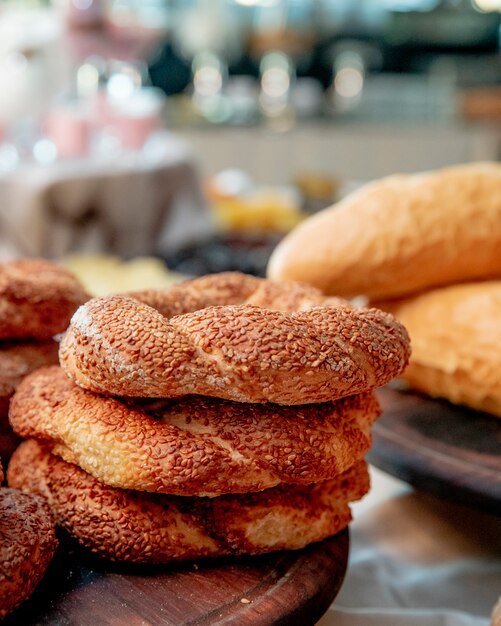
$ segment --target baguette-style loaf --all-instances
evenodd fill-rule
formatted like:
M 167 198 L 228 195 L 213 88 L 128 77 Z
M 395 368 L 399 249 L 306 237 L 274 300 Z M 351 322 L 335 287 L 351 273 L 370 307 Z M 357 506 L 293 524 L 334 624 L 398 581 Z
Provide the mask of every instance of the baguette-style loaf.
M 318 287 L 325 293 L 349 297 L 364 294 L 371 299 L 394 298 L 440 285 L 501 276 L 501 163 L 477 163 L 452 167 L 432 172 L 410 175 L 394 175 L 368 184 L 338 203 L 301 223 L 278 244 L 269 261 L 268 276 L 273 279 L 285 279 L 301 281 Z
M 411 337 L 413 350 L 410 362 L 402 376 L 411 386 L 432 396 L 443 397 L 454 403 L 462 404 L 501 416 L 501 363 L 499 349 L 501 342 L 501 281 L 487 281 L 439 288 L 412 298 L 396 301 L 378 303 L 381 307 L 392 312 L 407 328 Z

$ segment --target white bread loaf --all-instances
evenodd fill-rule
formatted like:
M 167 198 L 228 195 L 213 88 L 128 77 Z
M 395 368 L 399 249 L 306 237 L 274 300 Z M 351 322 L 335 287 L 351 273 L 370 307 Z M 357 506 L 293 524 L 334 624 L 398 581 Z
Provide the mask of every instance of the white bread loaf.
M 431 287 L 464 281 L 501 276 L 501 163 L 477 163 L 457 166 L 421 174 L 391 176 L 368 184 L 339 203 L 311 217 L 297 227 L 278 244 L 269 261 L 268 276 L 273 279 L 287 279 L 301 281 L 318 287 L 325 293 L 348 297 L 364 294 L 372 299 L 397 297 Z
M 408 328 L 413 348 L 410 362 L 402 376 L 411 386 L 433 396 L 446 398 L 454 403 L 463 404 L 501 416 L 501 366 L 499 350 L 501 343 L 501 280 L 456 285 L 437 289 L 406 300 L 377 303 L 380 307 L 393 313 Z

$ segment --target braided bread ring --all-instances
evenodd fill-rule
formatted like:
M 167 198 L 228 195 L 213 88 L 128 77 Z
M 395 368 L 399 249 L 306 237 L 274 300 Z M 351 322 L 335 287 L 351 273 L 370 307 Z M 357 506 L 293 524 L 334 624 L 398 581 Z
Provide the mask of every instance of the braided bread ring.
M 77 279 L 67 270 L 54 263 L 40 259 L 24 259 L 0 264 L 0 339 L 30 338 L 48 339 L 65 330 L 74 311 L 90 297 L 85 291 Z
M 332 403 L 291 407 L 271 405 L 250 405 L 200 397 L 191 397 L 178 401 L 158 401 L 141 406 L 85 391 L 71 382 L 59 367 L 40 369 L 23 380 L 11 402 L 10 422 L 20 436 L 48 440 L 54 452 L 68 461 L 77 464 L 102 482 L 115 487 L 181 495 L 212 495 L 263 490 L 283 482 L 304 484 L 329 479 L 344 471 L 365 454 L 371 443 L 370 426 L 379 413 L 379 407 L 373 394 L 369 392 Z
M 334 480 L 307 486 L 284 485 L 255 494 L 221 496 L 216 498 L 190 498 L 156 495 L 117 489 L 103 485 L 75 465 L 70 464 L 49 453 L 48 449 L 32 439 L 19 446 L 12 459 L 8 471 L 9 482 L 24 490 L 41 494 L 48 500 L 58 524 L 64 528 L 84 546 L 106 558 L 139 563 L 158 563 L 215 556 L 263 553 L 283 549 L 298 549 L 337 533 L 347 525 L 351 519 L 348 502 L 361 498 L 368 491 L 369 481 L 366 463 L 361 461 Z
M 54 523 L 50 509 L 46 502 L 40 496 L 23 493 L 15 489 L 1 488 L 0 496 L 0 620 L 29 597 L 42 578 L 55 552 L 57 545 Z
M 376 309 L 355 309 L 343 306 L 320 307 L 294 313 L 287 313 L 248 305 L 210 307 L 168 319 L 149 306 L 124 296 L 91 299 L 76 312 L 60 345 L 60 362 L 70 377 L 83 387 L 99 393 L 127 396 L 174 397 L 190 394 L 213 396 L 241 402 L 270 402 L 288 405 L 325 402 L 371 389 L 386 383 L 405 369 L 410 352 L 408 335 L 403 326 L 390 315 Z
M 308 309 L 317 306 L 340 304 L 349 305 L 348 301 L 335 297 L 325 297 L 319 289 L 309 285 L 288 281 L 272 281 L 236 272 L 223 272 L 181 282 L 163 290 L 148 290 L 131 292 L 127 294 L 155 309 L 164 317 L 169 318 L 213 306 L 249 304 L 266 308 L 291 312 Z

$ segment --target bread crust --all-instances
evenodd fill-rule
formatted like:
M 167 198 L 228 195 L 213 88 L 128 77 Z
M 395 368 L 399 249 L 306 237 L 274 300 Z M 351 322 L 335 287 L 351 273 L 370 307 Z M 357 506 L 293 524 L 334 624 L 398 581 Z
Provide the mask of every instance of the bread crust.
M 58 344 L 52 340 L 38 342 L 4 341 L 0 342 L 0 455 L 6 463 L 19 442 L 19 438 L 13 432 L 8 421 L 9 401 L 16 387 L 26 375 L 40 367 L 58 363 Z
M 0 407 L 4 407 L 6 402 L 11 396 L 18 385 L 25 376 L 40 367 L 58 364 L 58 352 L 59 344 L 55 341 L 51 340 L 34 342 L 6 341 L 0 342 Z M 0 409 L 0 420 L 4 413 Z
M 30 596 L 42 578 L 55 552 L 57 545 L 54 521 L 48 505 L 40 496 L 24 493 L 16 489 L 1 488 L 0 496 L 0 619 L 15 609 Z
M 389 302 L 379 302 L 378 306 L 389 310 L 405 324 L 412 338 L 413 350 L 410 362 L 402 376 L 411 386 L 433 396 L 446 398 L 454 403 L 466 405 L 501 417 L 501 373 L 497 346 L 501 345 L 501 281 L 487 281 L 445 287 L 433 290 L 412 298 Z
M 149 494 L 112 488 L 104 485 L 76 466 L 68 463 L 51 454 L 47 448 L 32 439 L 22 443 L 12 458 L 8 472 L 9 482 L 26 491 L 43 495 L 50 504 L 58 524 L 64 528 L 84 546 L 101 556 L 109 559 L 139 563 L 162 563 L 171 561 L 230 555 L 255 554 L 284 549 L 299 549 L 310 543 L 321 540 L 342 530 L 351 519 L 348 502 L 361 498 L 368 491 L 369 481 L 366 464 L 363 460 L 335 479 L 315 485 L 303 486 L 284 485 L 255 494 L 221 496 L 216 498 L 187 498 Z
M 270 258 L 267 271 L 270 278 L 296 280 L 316 286 L 325 293 L 348 297 L 364 294 L 371 299 L 394 298 L 440 285 L 501 276 L 501 163 L 475 163 L 419 174 L 390 176 L 368 184 L 332 207 L 323 211 L 303 222 L 280 242 Z
M 204 276 L 172 285 L 165 289 L 153 289 L 130 292 L 128 295 L 155 309 L 163 316 L 167 318 L 196 311 L 211 306 L 219 306 L 248 304 L 270 309 L 290 312 L 309 309 L 315 306 L 325 306 L 337 304 L 349 305 L 348 301 L 333 297 L 327 297 L 318 289 L 310 285 L 289 281 L 272 281 L 236 272 L 224 272 Z
M 90 297 L 73 274 L 57 264 L 41 259 L 21 259 L 0 264 L 0 339 L 48 339 L 65 330 L 74 311 Z
M 104 483 L 116 487 L 189 496 L 258 491 L 282 483 L 306 484 L 328 479 L 346 470 L 364 455 L 371 445 L 370 425 L 379 416 L 379 406 L 373 393 L 368 392 L 333 403 L 288 407 L 255 404 L 251 405 L 200 397 L 171 400 L 126 402 L 121 399 L 104 397 L 82 389 L 72 383 L 60 368 L 52 367 L 39 370 L 23 380 L 11 402 L 10 422 L 20 437 L 33 437 L 47 441 L 55 454 L 78 465 Z
M 67 374 L 82 387 L 99 393 L 126 396 L 177 397 L 189 394 L 212 396 L 246 403 L 267 402 L 289 405 L 330 401 L 383 385 L 400 373 L 407 363 L 410 351 L 408 336 L 404 327 L 391 316 L 375 309 L 355 309 L 344 305 L 315 307 L 308 310 L 289 313 L 251 305 L 210 307 L 168 319 L 151 307 L 129 297 L 114 296 L 94 299 L 79 308 L 61 342 L 60 361 Z

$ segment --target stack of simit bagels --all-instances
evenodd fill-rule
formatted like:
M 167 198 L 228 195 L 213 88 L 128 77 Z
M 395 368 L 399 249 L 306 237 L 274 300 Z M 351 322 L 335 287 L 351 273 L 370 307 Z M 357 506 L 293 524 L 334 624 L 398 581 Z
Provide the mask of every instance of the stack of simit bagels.
M 410 352 L 406 329 L 390 315 L 376 309 L 355 309 L 343 300 L 324 297 L 315 287 L 268 281 L 230 272 L 188 281 L 168 289 L 92 299 L 78 309 L 60 345 L 60 367 L 42 368 L 24 379 L 11 402 L 10 421 L 17 434 L 26 439 L 14 453 L 8 469 L 9 485 L 46 497 L 58 524 L 89 549 L 111 560 L 152 563 L 234 554 L 255 554 L 281 549 L 296 549 L 335 534 L 350 522 L 349 502 L 358 499 L 368 490 L 368 476 L 364 456 L 371 443 L 370 427 L 380 411 L 373 390 L 403 372 Z
M 370 183 L 332 207 L 308 219 L 283 239 L 273 253 L 268 266 L 268 276 L 274 279 L 303 281 L 319 288 L 325 293 L 348 297 L 364 295 L 376 306 L 393 313 L 408 329 L 413 345 L 412 357 L 403 377 L 412 387 L 429 394 L 501 416 L 501 372 L 498 347 L 501 340 L 501 164 L 488 162 L 456 166 L 422 174 L 390 176 Z
M 53 336 L 65 330 L 74 311 L 89 297 L 79 283 L 71 273 L 52 263 L 41 259 L 23 259 L 0 264 L 0 456 L 7 461 L 18 442 L 8 423 L 8 411 L 10 399 L 16 387 L 27 374 L 42 366 L 58 364 L 58 345 Z
M 74 311 L 89 297 L 75 277 L 69 272 L 54 263 L 38 259 L 23 259 L 0 264 L 0 455 L 3 461 L 7 461 L 18 442 L 7 421 L 9 402 L 15 389 L 26 375 L 40 367 L 58 362 L 58 345 L 52 336 L 65 330 Z M 43 576 L 56 550 L 57 542 L 54 522 L 50 508 L 43 498 L 37 495 L 27 494 L 13 488 L 0 487 L 0 620 L 30 596 Z M 2 466 L 0 461 L 0 486 L 4 479 Z

